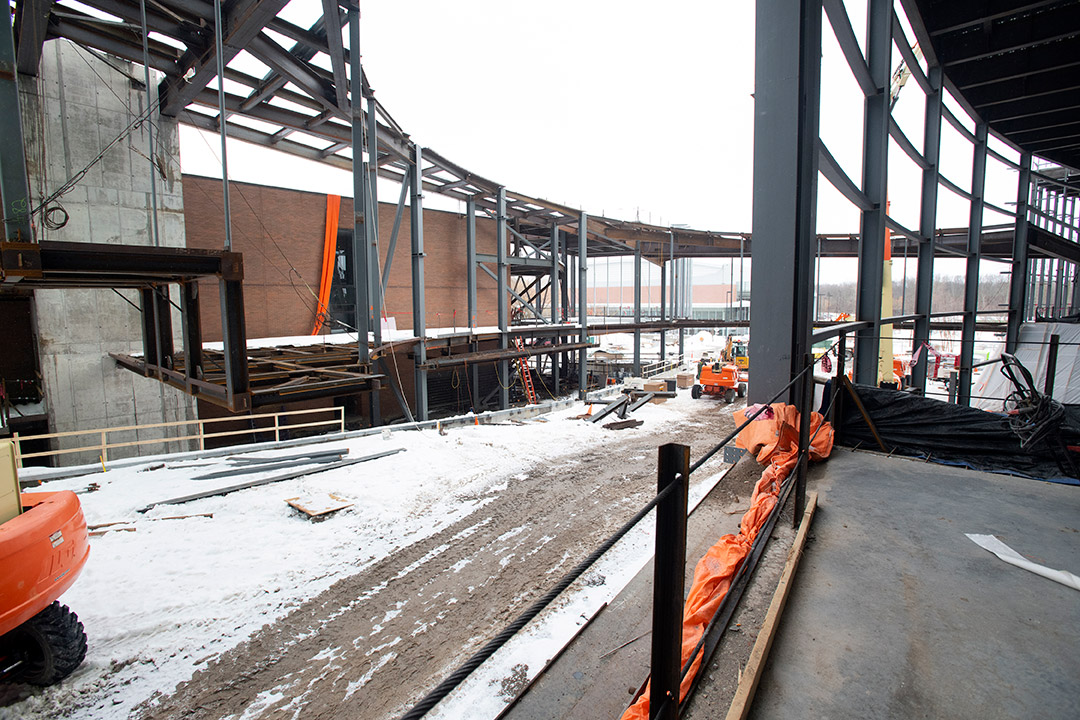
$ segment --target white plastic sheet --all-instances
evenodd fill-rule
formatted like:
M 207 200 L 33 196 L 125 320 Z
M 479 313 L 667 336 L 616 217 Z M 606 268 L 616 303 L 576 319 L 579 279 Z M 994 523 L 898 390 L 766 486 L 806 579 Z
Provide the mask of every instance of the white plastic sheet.
M 1002 560 L 1006 562 L 1080 591 L 1080 577 L 1067 571 L 1052 569 L 1033 562 L 1024 557 L 993 535 L 967 534 L 967 537 Z

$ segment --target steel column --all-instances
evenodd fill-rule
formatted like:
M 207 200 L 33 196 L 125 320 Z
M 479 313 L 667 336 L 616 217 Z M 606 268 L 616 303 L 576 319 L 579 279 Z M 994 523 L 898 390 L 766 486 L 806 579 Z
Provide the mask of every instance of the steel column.
M 988 129 L 986 123 L 980 122 L 975 127 L 976 140 L 973 149 L 973 163 L 968 235 L 963 324 L 962 328 L 958 394 L 957 401 L 959 405 L 970 405 L 971 396 L 972 366 L 974 359 L 975 330 L 978 307 L 978 293 L 981 252 L 981 242 Z
M 578 238 L 578 280 L 579 326 L 579 342 L 584 343 L 588 341 L 587 292 L 587 250 L 588 214 L 582 211 L 579 217 Z M 585 400 L 588 380 L 587 363 L 587 349 L 583 348 L 578 351 L 579 399 Z
M 892 0 L 870 0 L 868 6 L 868 69 L 877 92 L 865 99 L 863 169 L 863 192 L 873 204 L 873 208 L 861 214 L 856 321 L 874 321 L 874 327 L 857 332 L 855 342 L 855 382 L 878 385 L 880 343 L 879 339 L 884 273 L 884 262 L 886 237 L 887 161 L 889 139 L 891 59 Z
M 1028 204 L 1030 192 L 1031 168 L 1031 153 L 1023 153 L 1020 160 L 1016 207 L 1016 219 L 1014 229 L 1013 257 L 1011 269 L 1009 309 L 1006 343 L 1006 352 L 1015 353 L 1020 327 L 1024 320 L 1027 301 L 1029 295 L 1028 288 L 1030 272 L 1028 258 Z
M 634 324 L 635 322 L 633 361 L 632 372 L 635 377 L 639 377 L 641 373 L 641 332 L 640 328 L 641 318 L 641 301 L 642 257 L 640 243 L 638 241 L 634 256 Z
M 469 200 L 466 204 L 466 236 L 467 270 L 466 278 L 467 284 L 467 303 L 468 321 L 470 329 L 475 329 L 477 325 L 477 287 L 476 264 L 476 227 L 475 200 Z
M 227 280 L 220 277 L 219 285 L 226 384 L 226 400 L 229 408 L 235 412 L 249 410 L 251 406 L 246 346 L 246 332 L 245 319 L 242 312 L 229 312 L 230 309 L 243 308 L 243 289 L 241 280 Z
M 664 323 L 667 319 L 667 264 L 662 261 L 660 267 L 660 320 Z M 666 357 L 666 329 L 661 329 L 659 333 L 660 337 L 659 360 L 663 361 Z
M 377 186 L 378 153 L 377 130 L 374 98 L 369 94 L 367 101 L 367 131 L 365 135 L 365 147 L 368 157 L 367 168 L 368 176 L 366 185 L 365 212 L 369 258 L 369 276 L 368 283 L 371 305 L 373 343 L 376 348 L 382 344 L 382 324 L 383 306 L 382 283 L 379 269 L 380 261 L 378 228 L 379 224 L 379 212 Z M 414 175 L 420 175 L 420 146 L 416 146 L 414 156 Z M 378 403 L 377 395 L 373 394 L 373 402 Z
M 427 361 L 426 346 L 426 317 L 423 208 L 423 193 L 421 168 L 422 152 L 420 145 L 413 145 L 413 167 L 408 175 L 411 187 L 410 208 L 410 220 L 412 267 L 412 319 L 414 335 L 420 339 L 414 354 L 415 366 L 415 383 L 416 417 L 421 422 L 428 420 L 428 372 L 425 366 Z M 369 113 L 373 112 L 369 105 Z
M 923 155 L 929 166 L 922 172 L 922 188 L 919 233 L 921 237 L 917 249 L 917 270 L 915 306 L 914 311 L 918 316 L 915 321 L 911 353 L 915 353 L 924 344 L 929 344 L 933 286 L 935 233 L 937 209 L 940 144 L 942 114 L 942 69 L 938 66 L 929 67 L 928 78 L 932 92 L 926 96 L 924 130 Z M 925 390 L 929 354 L 924 352 L 921 361 L 911 367 L 911 385 L 919 391 Z
M 369 340 L 370 320 L 369 290 L 367 283 L 369 276 L 365 215 L 366 177 L 363 166 L 362 155 L 364 129 L 361 99 L 362 93 L 362 77 L 359 24 L 360 18 L 359 2 L 354 0 L 349 3 L 348 14 L 350 42 L 350 87 L 352 148 L 354 148 L 352 168 L 353 182 L 353 217 L 352 257 L 356 330 L 358 334 L 358 361 L 361 366 L 370 366 Z
M 801 0 L 797 14 L 785 0 L 759 0 L 756 8 L 754 173 L 753 256 L 761 260 L 751 264 L 751 287 L 763 291 L 754 295 L 750 335 L 752 363 L 748 402 L 765 402 L 802 369 L 801 360 L 810 350 L 812 299 L 813 247 L 815 241 L 822 7 L 820 0 Z M 802 389 L 796 385 L 789 393 L 787 402 L 797 404 Z
M 508 295 L 507 230 L 506 197 L 505 187 L 499 187 L 497 192 L 496 215 L 497 271 L 497 296 L 498 322 L 500 333 L 500 349 L 506 350 L 509 346 Z M 497 365 L 498 373 L 500 409 L 507 409 L 509 405 L 509 364 L 507 360 L 500 360 Z
M 31 227 L 29 186 L 26 168 L 14 45 L 10 8 L 5 6 L 0 23 L 0 191 L 0 215 L 3 219 L 3 228 L 0 232 L 0 241 L 10 240 L 14 242 L 31 243 L 35 240 Z
M 551 307 L 551 324 L 559 324 L 562 320 L 562 315 L 560 271 L 560 244 L 559 229 L 557 224 L 552 224 L 550 250 L 551 256 L 551 276 L 549 288 L 549 295 Z M 559 391 L 560 377 L 559 358 L 558 354 L 551 354 L 550 358 L 553 386 L 553 394 L 557 396 Z M 555 340 L 557 345 L 557 336 Z
M 185 373 L 188 384 L 187 393 L 194 395 L 198 394 L 198 388 L 191 385 L 190 380 L 199 380 L 203 379 L 202 360 L 202 345 L 201 320 L 199 298 L 199 281 L 188 281 L 181 284 L 181 306 L 183 339 L 185 358 Z
M 218 97 L 218 130 L 220 138 L 222 179 L 223 185 L 223 210 L 225 227 L 224 250 L 231 250 L 231 223 L 230 200 L 227 160 L 227 127 L 225 105 L 224 76 L 225 63 L 224 59 L 222 33 L 222 0 L 214 0 L 214 23 L 217 71 Z

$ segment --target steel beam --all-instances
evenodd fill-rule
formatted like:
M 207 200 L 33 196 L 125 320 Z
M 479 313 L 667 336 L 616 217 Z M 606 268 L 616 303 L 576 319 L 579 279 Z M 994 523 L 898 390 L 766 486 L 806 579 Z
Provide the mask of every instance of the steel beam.
M 25 153 L 22 129 L 15 49 L 9 9 L 7 5 L 1 14 L 5 17 L 0 23 L 0 184 L 0 216 L 3 220 L 3 228 L 0 232 L 0 241 L 31 243 L 35 240 L 31 227 L 29 183 L 26 170 Z M 5 281 L 17 280 L 19 276 L 5 277 Z
M 972 176 L 972 199 L 970 206 L 968 236 L 968 254 L 966 266 L 964 312 L 959 364 L 957 404 L 970 405 L 971 397 L 972 369 L 978 305 L 978 292 L 981 254 L 980 247 L 982 226 L 988 128 L 985 122 L 978 122 L 975 129 L 976 141 L 973 149 Z
M 192 280 L 180 284 L 181 294 L 181 308 L 184 355 L 184 368 L 187 384 L 186 393 L 193 395 L 198 395 L 198 389 L 192 381 L 203 380 L 203 355 L 198 281 Z
M 508 310 L 509 302 L 507 278 L 508 273 L 507 256 L 507 239 L 506 192 L 504 187 L 499 187 L 496 194 L 496 238 L 498 265 L 497 290 L 497 303 L 500 349 L 505 350 L 509 348 L 509 334 Z M 509 364 L 507 360 L 500 360 L 497 365 L 498 373 L 500 409 L 507 409 L 509 405 Z
M 159 88 L 162 115 L 176 116 L 202 91 L 217 74 L 216 51 L 213 43 L 208 43 L 205 47 L 187 51 L 181 59 L 180 72 L 176 75 L 167 76 Z M 215 26 L 222 29 L 223 54 L 222 65 L 226 65 L 257 36 L 268 23 L 288 4 L 288 0 L 238 0 L 229 5 L 228 10 Z
M 887 171 L 889 139 L 891 59 L 892 4 L 890 0 L 870 0 L 868 7 L 868 67 L 877 91 L 865 100 L 863 167 L 863 192 L 873 204 L 873 208 L 862 212 L 860 227 L 859 273 L 857 291 L 856 320 L 874 322 L 874 327 L 857 332 L 855 343 L 855 382 L 873 385 L 878 384 L 880 343 L 879 338 L 883 287 L 886 232 Z
M 579 216 L 578 229 L 578 288 L 579 342 L 587 344 L 588 338 L 587 294 L 588 220 L 588 214 L 582 211 Z M 583 348 L 578 351 L 579 399 L 584 400 L 586 396 L 588 383 L 587 358 L 587 349 Z
M 47 36 L 49 16 L 53 5 L 53 0 L 22 0 L 16 5 L 15 20 L 15 29 L 18 40 L 17 45 L 17 66 L 20 73 L 33 76 L 37 76 L 44 43 Z
M 368 254 L 368 267 L 370 275 L 368 281 L 372 319 L 373 344 L 376 348 L 382 344 L 383 295 L 380 291 L 382 286 L 380 274 L 379 231 L 379 210 L 377 188 L 377 128 L 375 119 L 373 98 L 367 97 L 367 124 L 364 149 L 367 153 L 368 160 L 365 166 L 367 171 L 366 193 L 364 198 Z M 418 176 L 421 157 L 419 146 L 415 146 L 412 159 L 415 170 L 412 176 Z M 420 202 L 420 191 L 414 187 L 413 201 Z
M 1032 157 L 1030 153 L 1023 153 L 1020 160 L 1020 168 L 1018 182 L 1012 264 L 1011 269 L 1008 326 L 1006 337 L 1006 352 L 1014 353 L 1017 346 L 1020 326 L 1024 322 L 1028 297 L 1029 268 L 1028 253 L 1028 206 L 1030 194 L 1031 168 Z
M 768 261 L 752 263 L 751 286 L 761 292 L 754 294 L 750 336 L 752 363 L 749 389 L 751 402 L 765 402 L 801 370 L 801 359 L 809 350 L 811 329 L 813 253 L 815 238 L 822 8 L 820 0 L 801 0 L 797 14 L 785 0 L 759 0 L 756 11 L 754 172 L 753 255 Z M 801 396 L 793 387 L 786 400 L 794 405 Z
M 919 233 L 921 237 L 917 247 L 917 269 L 915 313 L 920 317 L 916 318 L 911 353 L 915 353 L 924 344 L 929 344 L 932 303 L 938 187 L 939 164 L 942 111 L 942 72 L 939 66 L 931 66 L 928 72 L 928 78 L 932 91 L 925 100 L 924 138 L 922 155 L 929 166 L 923 170 Z M 912 387 L 923 392 L 925 388 L 929 357 L 928 353 L 923 353 L 923 360 L 911 367 Z
M 251 395 L 249 381 L 246 346 L 246 330 L 243 309 L 243 290 L 241 281 L 219 278 L 219 285 L 226 386 L 226 404 L 235 412 L 251 410 Z
M 412 310 L 413 334 L 420 339 L 414 354 L 415 369 L 416 416 L 419 421 L 428 421 L 428 373 L 424 365 L 427 361 L 426 344 L 425 257 L 423 220 L 423 195 L 421 174 L 422 150 L 418 144 L 414 148 L 414 165 L 409 174 L 411 188 L 410 209 L 411 248 L 412 258 Z
M 477 283 L 476 268 L 477 264 L 476 255 L 476 202 L 471 200 L 466 203 L 466 235 L 467 269 L 466 279 L 467 285 L 467 301 L 468 321 L 470 329 L 477 328 Z

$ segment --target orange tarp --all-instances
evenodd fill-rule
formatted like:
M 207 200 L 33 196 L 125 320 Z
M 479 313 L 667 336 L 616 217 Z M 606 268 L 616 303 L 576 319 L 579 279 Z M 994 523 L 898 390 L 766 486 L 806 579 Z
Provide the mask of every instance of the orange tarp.
M 337 251 L 337 234 L 339 222 L 340 196 L 336 195 L 327 195 L 327 206 L 323 253 L 323 258 L 317 309 L 312 335 L 318 334 L 323 326 L 328 309 L 329 298 L 332 286 L 333 274 Z
M 754 540 L 777 503 L 782 483 L 794 467 L 798 456 L 799 414 L 792 405 L 774 404 L 740 432 L 735 444 L 755 454 L 759 462 L 768 464 L 754 489 L 749 510 L 742 517 L 739 535 L 724 535 L 698 562 L 684 609 L 681 650 L 682 666 L 687 661 L 723 600 L 741 564 L 749 554 Z M 811 437 L 824 424 L 811 444 L 810 459 L 822 460 L 830 454 L 833 443 L 833 430 L 816 411 L 811 418 Z M 649 716 L 650 689 L 647 685 L 645 692 L 622 716 L 622 720 L 647 720 Z M 701 658 L 700 652 L 680 684 L 680 701 L 684 699 L 699 669 Z M 758 408 L 751 407 L 734 413 L 735 423 L 740 424 Z

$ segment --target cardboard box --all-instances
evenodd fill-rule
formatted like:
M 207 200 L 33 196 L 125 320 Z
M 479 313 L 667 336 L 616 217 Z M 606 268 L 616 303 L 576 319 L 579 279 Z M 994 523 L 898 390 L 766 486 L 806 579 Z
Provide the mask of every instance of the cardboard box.
M 678 388 L 683 389 L 691 388 L 695 382 L 695 375 L 692 373 L 679 373 L 676 377 L 676 383 Z
M 644 383 L 643 390 L 647 392 L 664 392 L 668 389 L 666 383 L 662 380 L 649 380 Z

